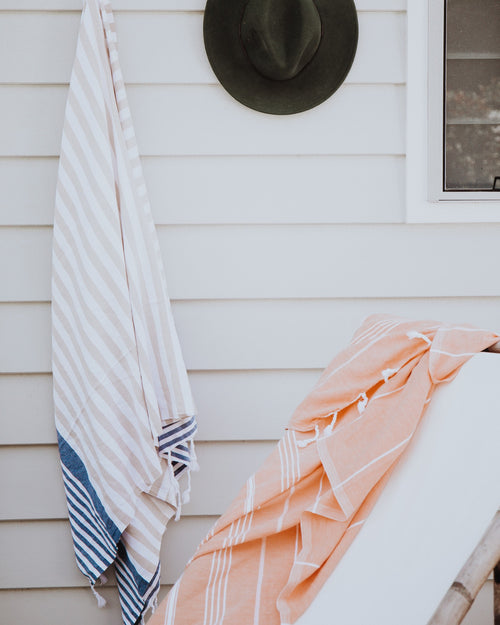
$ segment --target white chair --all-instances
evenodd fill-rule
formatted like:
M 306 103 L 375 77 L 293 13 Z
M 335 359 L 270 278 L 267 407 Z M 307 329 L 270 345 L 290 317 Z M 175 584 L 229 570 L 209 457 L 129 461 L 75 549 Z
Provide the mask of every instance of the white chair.
M 465 562 L 480 540 L 500 505 L 500 355 L 491 353 L 480 353 L 470 360 L 451 383 L 439 385 L 409 448 L 394 471 L 380 498 L 360 533 L 311 605 L 295 625 L 427 625 Z M 434 625 L 454 625 L 461 620 L 436 620 Z

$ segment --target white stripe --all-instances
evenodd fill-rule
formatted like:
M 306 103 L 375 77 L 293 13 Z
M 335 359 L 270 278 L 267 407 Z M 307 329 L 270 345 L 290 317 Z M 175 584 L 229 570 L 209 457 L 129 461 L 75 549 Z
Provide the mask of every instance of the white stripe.
M 379 332 L 384 330 L 391 326 L 396 322 L 392 319 L 383 319 L 370 326 L 362 333 L 355 338 L 352 342 L 353 345 L 364 342 L 368 338 L 374 335 Z
M 215 599 L 216 585 L 218 581 L 219 577 L 219 572 L 222 556 L 222 551 L 224 550 L 219 550 L 216 554 L 217 562 L 214 577 L 212 584 L 211 600 L 210 605 L 210 616 L 209 625 L 214 625 L 214 617 Z
M 347 529 L 349 530 L 361 525 L 365 523 L 365 520 L 360 520 L 362 521 L 359 521 L 350 525 Z
M 231 547 L 224 550 L 224 568 L 220 578 L 218 595 L 217 610 L 217 618 L 214 625 L 221 625 L 225 612 L 226 602 L 227 584 L 232 561 L 232 547 Z
M 205 600 L 204 619 L 203 624 L 208 625 L 208 621 L 207 619 L 208 615 L 209 601 L 209 591 L 211 587 L 216 556 L 216 552 L 212 553 L 211 565 L 209 575 L 206 587 L 205 594 Z
M 223 623 L 226 611 L 227 597 L 227 589 L 229 574 L 231 568 L 232 560 L 232 548 L 230 548 L 229 553 L 229 559 L 226 577 L 225 577 L 223 593 L 223 603 L 221 616 L 220 621 L 220 625 Z
M 171 590 L 168 598 L 167 607 L 165 611 L 165 616 L 164 625 L 173 625 L 175 620 L 176 607 L 177 603 L 177 599 L 180 585 L 182 578 L 181 576 L 174 586 Z
M 280 480 L 281 486 L 280 490 L 281 494 L 285 490 L 284 483 L 284 466 L 282 450 L 282 440 L 280 440 L 277 447 L 280 459 L 281 470 L 280 475 Z
M 296 561 L 295 564 L 304 566 L 308 566 L 316 569 L 319 568 L 320 565 L 313 563 L 302 561 Z
M 476 355 L 476 352 L 469 352 L 459 353 L 457 354 L 444 351 L 433 348 L 431 348 L 430 351 L 432 353 L 436 353 L 452 357 L 472 356 Z
M 290 490 L 286 498 L 282 513 L 279 518 L 277 522 L 276 531 L 278 533 L 282 531 L 284 520 L 289 509 L 290 501 L 295 491 L 295 484 L 290 489 Z
M 217 594 L 215 618 L 210 620 L 210 625 L 220 625 L 221 612 L 225 613 L 225 593 L 227 589 L 227 578 L 229 574 L 230 566 L 232 558 L 232 545 L 236 543 L 241 531 L 244 527 L 247 520 L 248 514 L 242 520 L 241 516 L 236 523 L 232 523 L 227 537 L 223 540 L 223 549 L 218 552 L 219 562 L 222 558 L 222 567 L 217 586 Z M 211 609 L 211 615 L 213 613 Z
M 371 398 L 371 402 L 396 393 L 399 392 L 405 388 L 405 386 L 401 386 L 394 390 L 379 394 L 376 395 Z
M 485 330 L 481 328 L 475 328 L 458 326 L 455 326 L 451 327 L 441 327 L 439 328 L 440 332 L 452 332 L 456 331 L 467 332 L 485 332 Z
M 260 614 L 261 592 L 263 580 L 264 569 L 266 549 L 266 537 L 262 538 L 260 555 L 258 576 L 257 581 L 255 602 L 254 615 L 254 625 L 260 625 Z
M 296 480 L 297 482 L 301 479 L 300 456 L 297 441 L 296 432 L 295 430 L 291 430 L 291 434 L 293 438 L 293 450 L 295 454 L 296 468 L 297 472 L 296 476 Z
M 245 513 L 250 512 L 253 507 L 253 501 L 255 490 L 255 477 L 251 476 L 247 482 L 247 492 L 245 502 Z
M 397 445 L 372 460 L 340 483 L 336 485 L 332 490 L 334 491 L 343 486 L 350 481 L 355 477 L 380 460 L 395 451 L 406 443 L 411 439 L 412 434 Z
M 319 486 L 314 505 L 312 509 L 312 512 L 316 513 L 318 507 L 321 495 L 322 490 L 323 480 L 325 475 L 324 471 L 321 476 L 320 482 Z
M 355 345 L 359 343 L 364 341 L 366 337 L 375 331 L 375 329 L 392 323 L 392 320 L 388 319 L 382 319 L 368 327 L 361 333 L 354 337 L 350 344 Z
M 288 451 L 287 446 L 288 438 L 286 434 L 285 435 L 282 440 L 283 440 L 283 451 L 285 462 L 286 469 L 285 470 L 285 480 L 286 488 L 287 490 L 290 486 L 291 479 L 290 472 L 290 467 Z
M 290 430 L 286 430 L 285 434 L 286 444 L 288 450 L 288 454 L 290 458 L 290 483 L 294 484 L 296 480 L 296 467 L 295 469 L 296 461 L 296 448 L 292 441 L 292 435 Z
M 388 335 L 389 331 L 401 324 L 396 323 L 388 328 L 386 328 L 375 336 L 370 343 L 367 343 L 364 347 L 354 354 L 346 361 L 344 362 L 335 369 L 333 371 L 329 372 L 327 378 L 324 380 L 322 385 L 326 384 L 326 380 L 331 377 L 339 371 L 344 368 L 354 360 L 360 356 L 369 349 L 376 343 L 383 338 Z

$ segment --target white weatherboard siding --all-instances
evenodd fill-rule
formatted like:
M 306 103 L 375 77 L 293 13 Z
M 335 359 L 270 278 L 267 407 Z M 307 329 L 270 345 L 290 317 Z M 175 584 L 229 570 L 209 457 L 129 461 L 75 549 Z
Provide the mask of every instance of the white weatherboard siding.
M 405 0 L 357 0 L 361 36 L 356 60 L 344 86 L 319 108 L 290 118 L 259 114 L 237 104 L 219 86 L 204 55 L 201 30 L 204 0 L 114 0 L 121 59 L 166 269 L 174 313 L 200 417 L 198 452 L 202 471 L 193 478 L 193 498 L 180 522 L 169 526 L 164 545 L 163 594 L 169 589 L 197 544 L 249 475 L 268 453 L 294 408 L 364 316 L 374 311 L 468 322 L 500 328 L 500 284 L 495 277 L 500 261 L 500 224 L 405 225 L 406 7 Z M 0 395 L 0 554 L 0 607 L 3 622 L 30 625 L 67 625 L 68 610 L 74 615 L 71 625 L 119 625 L 119 611 L 113 579 L 102 592 L 110 607 L 100 610 L 74 562 L 59 470 L 52 410 L 50 363 L 50 245 L 57 163 L 67 87 L 75 48 L 81 0 L 0 0 Z M 470 625 L 491 625 L 492 582 L 487 583 L 466 622 Z

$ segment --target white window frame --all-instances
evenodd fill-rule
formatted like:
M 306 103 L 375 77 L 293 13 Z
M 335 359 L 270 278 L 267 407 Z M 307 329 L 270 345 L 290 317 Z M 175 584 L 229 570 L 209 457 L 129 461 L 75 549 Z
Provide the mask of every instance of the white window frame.
M 443 113 L 442 96 L 444 17 L 444 0 L 407 0 L 408 37 L 407 90 L 406 206 L 408 223 L 500 222 L 500 193 L 494 192 L 467 191 L 445 192 L 441 190 L 443 159 Z

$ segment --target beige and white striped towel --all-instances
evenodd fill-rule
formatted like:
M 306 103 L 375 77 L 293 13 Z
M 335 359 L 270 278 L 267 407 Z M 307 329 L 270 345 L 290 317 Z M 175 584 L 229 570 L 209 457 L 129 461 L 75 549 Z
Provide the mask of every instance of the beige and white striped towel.
M 68 98 L 61 150 L 54 225 L 52 302 L 54 400 L 60 453 L 76 557 L 80 568 L 93 586 L 109 565 L 115 561 L 124 624 L 135 624 L 155 599 L 159 584 L 159 549 L 166 522 L 180 510 L 179 476 L 195 466 L 193 438 L 196 431 L 195 410 L 167 293 L 160 251 L 148 199 L 118 57 L 111 4 L 105 0 L 85 0 Z

